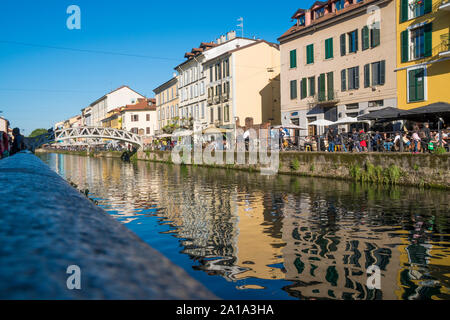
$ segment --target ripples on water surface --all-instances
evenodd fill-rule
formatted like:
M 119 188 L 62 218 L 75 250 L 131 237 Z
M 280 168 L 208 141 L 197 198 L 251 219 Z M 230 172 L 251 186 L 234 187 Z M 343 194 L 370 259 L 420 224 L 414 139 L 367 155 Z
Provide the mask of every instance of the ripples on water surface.
M 117 159 L 94 158 L 57 154 L 41 154 L 41 158 L 63 177 L 90 191 L 90 197 L 97 199 L 100 206 L 220 297 L 230 299 L 450 299 L 450 274 L 449 191 L 423 190 L 413 188 L 369 186 L 341 181 L 283 176 L 270 177 L 238 171 L 200 168 L 150 163 L 126 164 Z M 367 268 L 375 264 L 381 268 L 381 290 L 366 288 Z

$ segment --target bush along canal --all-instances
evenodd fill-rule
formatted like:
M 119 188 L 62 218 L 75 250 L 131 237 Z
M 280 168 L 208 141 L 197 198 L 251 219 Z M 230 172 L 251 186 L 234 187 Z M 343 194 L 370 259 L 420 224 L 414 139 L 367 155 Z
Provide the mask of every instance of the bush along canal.
M 417 169 L 418 158 L 404 157 L 399 160 L 373 156 L 365 162 L 350 157 L 338 159 L 340 155 L 314 155 L 323 159 L 313 162 L 306 160 L 313 155 L 281 156 L 283 170 L 305 172 L 318 176 L 284 175 L 264 176 L 259 173 L 198 166 L 182 166 L 146 161 L 122 162 L 119 158 L 91 157 L 65 154 L 43 153 L 39 157 L 65 179 L 72 182 L 81 190 L 89 190 L 88 196 L 117 220 L 220 298 L 237 299 L 450 299 L 449 277 L 450 259 L 450 214 L 448 208 L 450 197 L 447 190 L 401 186 L 405 168 L 425 173 L 434 170 L 443 170 L 446 160 L 424 157 L 424 164 Z M 336 170 L 345 165 L 352 176 L 349 180 L 320 178 L 326 165 L 333 166 L 331 159 L 335 159 Z M 380 273 L 380 287 L 368 286 L 368 271 L 376 267 Z M 171 154 L 161 153 L 157 161 Z

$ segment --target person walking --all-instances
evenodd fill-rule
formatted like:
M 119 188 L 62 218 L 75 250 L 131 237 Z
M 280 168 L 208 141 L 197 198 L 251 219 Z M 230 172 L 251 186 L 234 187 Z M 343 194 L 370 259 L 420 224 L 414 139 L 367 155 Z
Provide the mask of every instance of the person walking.
M 13 155 L 21 151 L 26 149 L 26 147 L 24 141 L 24 136 L 20 134 L 20 129 L 18 128 L 14 128 L 13 131 L 13 135 L 14 139 L 12 144 L 10 154 Z

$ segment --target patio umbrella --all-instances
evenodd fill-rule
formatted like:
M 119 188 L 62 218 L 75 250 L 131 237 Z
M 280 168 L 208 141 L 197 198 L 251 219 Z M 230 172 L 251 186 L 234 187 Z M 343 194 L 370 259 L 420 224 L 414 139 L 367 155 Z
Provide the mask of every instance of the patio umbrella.
M 308 124 L 308 125 L 312 125 L 321 126 L 321 127 L 334 125 L 335 123 L 331 121 L 323 119 L 319 119 L 315 121 Z
M 381 122 L 387 122 L 401 119 L 401 115 L 405 113 L 405 110 L 401 110 L 397 108 L 389 107 L 387 107 L 382 109 L 357 117 L 358 120 L 373 120 Z
M 191 136 L 193 133 L 193 131 L 189 130 L 185 130 L 183 131 L 179 131 L 174 133 L 173 136 L 174 137 L 182 137 Z
M 367 122 L 367 120 L 358 120 L 357 118 L 349 117 L 345 117 L 333 123 L 336 125 L 342 125 L 358 123 L 363 122 Z
M 226 133 L 233 130 L 222 129 L 224 128 L 218 128 L 214 126 L 210 126 L 202 131 L 203 134 L 207 133 L 208 134 Z
M 306 129 L 294 124 L 288 124 L 286 125 L 278 125 L 273 127 L 274 129 L 278 129 L 283 128 L 287 129 L 304 130 L 308 130 Z
M 450 104 L 443 102 L 438 102 L 429 105 L 408 110 L 404 110 L 400 116 L 404 119 L 408 120 L 423 121 L 434 121 L 441 117 L 445 119 L 445 122 L 449 121 L 450 115 Z
M 173 136 L 169 134 L 163 134 L 156 137 L 159 138 L 168 138 Z

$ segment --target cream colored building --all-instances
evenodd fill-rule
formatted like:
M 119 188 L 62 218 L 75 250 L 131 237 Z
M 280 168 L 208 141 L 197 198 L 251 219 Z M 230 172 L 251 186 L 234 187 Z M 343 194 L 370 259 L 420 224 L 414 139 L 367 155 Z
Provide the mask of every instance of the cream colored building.
M 396 30 L 396 22 L 395 2 L 391 0 L 334 0 L 326 2 L 316 1 L 309 10 L 299 9 L 292 17 L 297 23 L 279 38 L 281 46 L 281 110 L 283 123 L 293 123 L 309 129 L 300 131 L 302 135 L 317 133 L 317 128 L 307 124 L 318 119 L 325 119 L 335 121 L 345 117 L 353 117 L 388 107 L 397 107 L 396 88 Z
M 178 123 L 179 113 L 178 81 L 176 76 L 159 86 L 152 91 L 155 93 L 156 102 L 157 120 L 157 130 L 161 131 L 166 125 L 174 123 Z
M 263 40 L 259 40 L 246 45 L 237 47 L 203 63 L 203 68 L 206 75 L 207 102 L 208 108 L 207 115 L 209 124 L 226 129 L 234 129 L 237 119 L 242 126 L 246 118 L 251 117 L 255 124 L 267 123 L 280 124 L 280 95 L 279 71 L 280 52 L 278 45 Z

